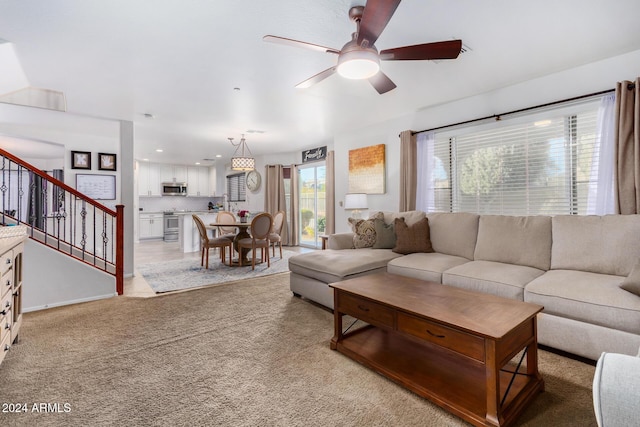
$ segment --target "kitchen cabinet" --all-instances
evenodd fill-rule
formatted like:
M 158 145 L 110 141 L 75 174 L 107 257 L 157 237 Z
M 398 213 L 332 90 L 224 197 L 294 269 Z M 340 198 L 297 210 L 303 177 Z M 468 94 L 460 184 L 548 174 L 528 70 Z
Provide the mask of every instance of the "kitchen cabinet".
M 147 239 L 162 238 L 164 233 L 163 214 L 161 213 L 139 213 L 139 239 Z
M 160 165 L 146 162 L 138 162 L 138 196 L 161 196 Z
M 187 182 L 187 167 L 185 166 L 165 164 L 160 164 L 160 174 L 161 182 Z
M 187 168 L 187 181 L 188 185 L 187 192 L 187 196 L 206 197 L 211 196 L 209 182 L 209 168 L 207 167 L 191 166 Z

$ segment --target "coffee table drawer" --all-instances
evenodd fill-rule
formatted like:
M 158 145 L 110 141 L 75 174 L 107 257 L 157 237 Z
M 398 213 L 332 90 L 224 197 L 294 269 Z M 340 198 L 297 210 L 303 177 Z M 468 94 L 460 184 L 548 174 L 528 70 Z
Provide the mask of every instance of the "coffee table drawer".
M 480 361 L 484 361 L 485 357 L 484 348 L 484 339 L 437 323 L 415 317 L 405 313 L 398 312 L 398 330 L 438 345 L 465 355 Z
M 378 326 L 385 326 L 393 329 L 394 321 L 394 310 L 381 304 L 373 302 L 367 299 L 361 298 L 340 292 L 338 299 L 338 307 L 335 307 L 339 312 L 350 315 L 373 325 Z

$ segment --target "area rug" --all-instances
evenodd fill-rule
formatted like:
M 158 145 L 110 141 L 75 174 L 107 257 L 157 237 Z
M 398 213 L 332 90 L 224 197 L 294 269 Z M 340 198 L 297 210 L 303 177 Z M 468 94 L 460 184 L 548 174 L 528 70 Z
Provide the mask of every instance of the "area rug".
M 200 258 L 194 258 L 145 264 L 137 266 L 137 271 L 145 278 L 155 293 L 161 293 L 187 289 L 209 285 L 217 285 L 230 282 L 280 273 L 288 271 L 288 259 L 298 252 L 283 250 L 283 256 L 281 260 L 276 250 L 276 257 L 272 257 L 270 266 L 265 262 L 255 266 L 255 270 L 252 270 L 251 265 L 241 267 L 224 265 L 215 253 L 210 255 L 209 264 L 209 270 L 200 265 Z
M 149 298 L 118 297 L 24 314 L 20 343 L 11 348 L 0 368 L 0 403 L 27 403 L 26 412 L 0 412 L 0 426 L 266 426 L 404 426 L 469 426 L 462 420 L 371 370 L 328 348 L 333 332 L 333 317 L 330 312 L 291 295 L 287 273 Z M 596 427 L 591 390 L 594 367 L 547 351 L 539 351 L 539 364 L 546 388 L 524 412 L 514 426 Z M 33 410 L 33 403 L 50 403 L 47 411 Z

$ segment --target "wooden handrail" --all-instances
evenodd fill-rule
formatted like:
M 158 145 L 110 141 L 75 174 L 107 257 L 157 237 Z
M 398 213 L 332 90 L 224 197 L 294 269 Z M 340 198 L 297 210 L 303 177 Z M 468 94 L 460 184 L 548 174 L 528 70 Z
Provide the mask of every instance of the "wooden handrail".
M 5 157 L 29 170 L 37 175 L 62 188 L 70 193 L 103 211 L 107 212 L 112 216 L 117 216 L 116 212 L 104 205 L 92 199 L 80 192 L 61 181 L 47 174 L 38 168 L 8 152 L 0 148 L 0 154 Z
M 97 257 L 95 251 L 87 252 L 83 240 L 81 248 L 76 247 L 74 240 L 64 240 L 64 244 L 68 245 L 69 252 L 60 250 L 60 237 L 48 233 L 47 228 L 37 231 L 45 236 L 44 242 L 34 238 L 34 225 L 30 223 L 31 231 L 30 236 L 33 240 L 46 245 L 63 253 L 114 276 L 116 281 L 116 291 L 118 295 L 123 295 L 124 284 L 124 205 L 116 205 L 115 211 L 94 200 L 59 180 L 47 174 L 33 165 L 0 148 L 0 155 L 16 165 L 18 170 L 22 168 L 39 177 L 45 181 L 69 194 L 76 199 L 93 207 L 93 212 L 99 211 L 103 213 L 103 218 L 115 218 L 115 241 L 111 243 L 111 248 L 115 250 L 115 254 L 110 262 L 105 252 L 103 258 Z M 47 243 L 48 237 L 58 242 L 58 248 Z M 93 263 L 86 260 L 85 255 L 93 256 Z M 74 250 L 81 250 L 81 257 L 74 255 Z M 94 225 L 94 249 L 97 238 Z M 104 241 L 104 249 L 108 248 L 106 241 Z M 100 260 L 100 265 L 96 264 L 96 259 Z M 19 222 L 27 223 L 18 218 Z M 83 234 L 84 232 L 84 217 L 83 219 Z M 80 238 L 85 239 L 86 234 Z M 107 268 L 107 264 L 113 268 Z M 83 213 L 86 208 L 82 207 Z

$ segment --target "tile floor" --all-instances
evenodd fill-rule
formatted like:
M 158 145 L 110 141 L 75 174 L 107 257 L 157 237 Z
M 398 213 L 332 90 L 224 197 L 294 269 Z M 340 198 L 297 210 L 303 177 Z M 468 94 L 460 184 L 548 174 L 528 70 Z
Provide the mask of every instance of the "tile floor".
M 199 264 L 200 261 L 200 252 L 184 253 L 180 250 L 179 242 L 165 242 L 161 240 L 149 240 L 134 244 L 134 261 L 135 265 L 143 264 L 153 262 L 168 261 L 182 259 L 192 259 Z M 124 296 L 137 297 L 143 298 L 152 297 L 156 295 L 143 277 L 134 270 L 134 276 L 130 278 L 125 278 L 124 285 Z M 287 247 L 287 250 L 291 250 L 301 252 L 313 251 L 314 249 L 299 247 Z M 212 252 L 209 256 L 215 256 Z

